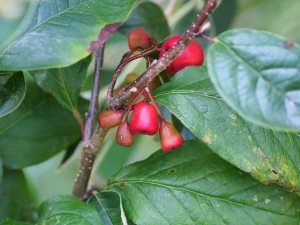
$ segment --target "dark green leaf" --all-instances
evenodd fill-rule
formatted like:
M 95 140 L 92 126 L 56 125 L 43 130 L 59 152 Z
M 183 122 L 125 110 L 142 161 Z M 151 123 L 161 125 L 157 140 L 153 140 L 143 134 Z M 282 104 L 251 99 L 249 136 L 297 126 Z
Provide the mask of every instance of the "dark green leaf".
M 226 224 L 237 225 L 241 224 L 245 225 L 286 224 L 299 224 L 300 214 L 300 202 L 298 197 L 275 185 L 266 186 L 259 183 L 248 175 L 225 161 L 212 152 L 204 144 L 195 141 L 186 143 L 180 150 L 169 153 L 157 152 L 146 160 L 131 165 L 122 170 L 109 185 L 109 189 L 118 191 L 123 198 L 125 213 L 135 224 L 150 225 L 156 224 L 165 225 L 182 224 L 197 225 L 201 224 L 218 225 Z
M 32 223 L 25 222 L 13 220 L 8 218 L 6 218 L 6 220 L 5 218 L 1 224 L 2 225 L 32 225 Z
M 45 91 L 53 94 L 53 95 L 60 104 L 71 111 L 75 110 L 77 107 L 77 103 L 80 91 L 87 74 L 87 69 L 89 65 L 90 61 L 90 57 L 89 57 L 82 60 L 75 64 L 68 67 L 56 69 L 44 70 L 33 71 L 31 72 L 34 76 L 39 86 Z
M 102 219 L 103 220 L 103 224 L 108 225 L 120 225 L 127 224 L 126 218 L 123 209 L 121 197 L 119 193 L 114 191 L 104 191 L 94 195 L 89 201 L 88 203 L 94 206 L 96 209 L 99 215 Z M 122 220 L 123 218 L 124 222 L 123 224 Z
M 91 225 L 102 225 L 103 223 L 96 210 L 94 207 L 74 197 L 65 195 L 61 195 L 50 198 L 46 201 L 42 203 L 39 209 L 40 219 L 37 224 L 42 225 L 46 224 L 49 225 L 53 225 L 57 224 L 62 225 L 70 224 Z
M 53 97 L 45 93 L 39 88 L 31 82 L 27 82 L 27 87 L 28 85 L 26 96 L 20 107 L 14 112 L 0 120 L 0 156 L 3 160 L 3 164 L 11 168 L 20 168 L 40 162 L 52 156 L 65 148 L 77 140 L 80 136 L 80 129 L 71 113 L 60 106 Z M 81 109 L 85 104 L 81 105 Z
M 228 1 L 223 1 L 213 14 L 212 16 L 212 20 L 213 20 L 215 27 L 217 35 L 218 34 L 225 31 L 225 30 L 229 28 L 234 18 L 238 8 L 238 1 L 236 0 L 226 0 Z
M 120 32 L 125 33 L 123 34 L 127 35 L 132 31 L 139 28 L 144 30 L 154 37 L 160 41 L 161 41 L 168 37 L 170 33 L 170 30 L 166 19 L 162 10 L 159 6 L 154 3 L 150 2 L 143 2 L 137 6 L 130 17 L 129 17 L 128 21 L 124 23 L 120 29 Z
M 122 22 L 127 18 L 129 12 L 133 6 L 136 0 L 77 0 L 72 1 L 66 0 L 56 0 L 52 1 L 46 0 L 42 0 L 37 2 L 28 23 L 22 29 L 19 36 L 0 51 L 0 70 L 21 70 L 25 69 L 30 70 L 69 66 L 90 54 L 88 50 L 90 42 L 97 39 L 99 31 L 106 25 L 111 23 Z
M 300 138 L 294 134 L 274 131 L 261 128 L 246 122 L 227 106 L 223 100 L 217 95 L 213 86 L 208 78 L 206 67 L 197 68 L 193 66 L 180 72 L 168 83 L 159 89 L 155 95 L 156 100 L 161 104 L 165 105 L 193 134 L 208 144 L 212 150 L 228 161 L 245 171 L 248 172 L 257 179 L 264 183 L 270 183 L 274 182 L 300 193 Z
M 0 75 L 0 117 L 1 117 L 10 113 L 16 109 L 19 106 L 23 99 L 25 95 L 25 82 L 24 77 L 22 73 L 16 73 L 14 74 Z
M 0 159 L 0 184 L 3 178 L 3 166 L 1 156 Z
M 218 36 L 218 41 L 209 49 L 208 58 L 208 68 L 209 74 L 218 92 L 225 101 L 245 119 L 263 127 L 279 130 L 296 131 L 300 131 L 300 47 L 294 43 L 289 42 L 269 33 L 246 29 L 238 29 L 226 32 Z
M 5 218 L 8 217 L 16 219 L 25 220 L 32 220 L 33 202 L 29 192 L 25 177 L 22 171 L 16 170 L 7 170 L 7 169 L 2 172 L 4 172 L 4 176 L 2 181 L 0 181 L 0 221 Z

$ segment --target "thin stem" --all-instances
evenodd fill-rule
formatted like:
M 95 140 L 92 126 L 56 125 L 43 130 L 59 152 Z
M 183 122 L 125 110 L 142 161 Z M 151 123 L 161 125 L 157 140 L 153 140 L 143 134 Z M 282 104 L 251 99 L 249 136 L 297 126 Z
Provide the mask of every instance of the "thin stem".
M 112 77 L 112 81 L 111 81 L 107 91 L 107 101 L 108 105 L 109 103 L 113 98 L 113 93 L 118 76 L 126 65 L 131 62 L 135 60 L 143 57 L 146 58 L 147 62 L 148 65 L 148 55 L 154 52 L 159 50 L 158 45 L 156 39 L 153 39 L 152 42 L 154 43 L 154 47 L 131 57 L 130 56 L 134 53 L 132 52 L 128 52 L 124 54 L 120 63 L 114 72 Z
M 84 145 L 88 145 L 88 143 L 91 139 L 93 131 L 93 126 L 97 112 L 99 107 L 98 104 L 98 100 L 100 85 L 100 77 L 102 70 L 103 60 L 103 56 L 105 47 L 105 43 L 98 48 L 98 49 L 96 53 L 95 66 L 96 69 L 94 78 L 93 85 L 91 100 L 89 111 L 87 115 L 87 119 L 85 128 L 84 139 Z
M 134 105 L 138 100 L 144 93 L 144 88 L 131 102 L 127 109 L 125 120 L 128 122 L 128 120 L 129 114 Z
M 100 87 L 100 79 L 102 71 L 104 50 L 106 41 L 113 36 L 113 35 L 118 29 L 121 24 L 119 23 L 106 25 L 100 32 L 97 41 L 90 42 L 90 47 L 88 51 L 92 52 L 96 51 L 95 68 L 95 73 L 93 83 L 92 95 L 89 110 L 87 114 L 87 118 L 85 127 L 84 131 L 83 144 L 83 150 L 82 150 L 80 166 L 73 188 L 73 194 L 78 197 L 82 198 L 86 192 L 91 173 L 96 156 L 103 142 L 107 132 L 107 130 L 100 129 L 97 125 L 94 131 L 94 124 L 96 115 L 99 110 L 98 100 Z
M 99 46 L 96 53 L 95 66 L 95 71 L 93 87 L 91 101 L 88 113 L 87 114 L 87 119 L 85 128 L 84 132 L 83 143 L 83 149 L 81 157 L 80 165 L 75 182 L 73 188 L 73 195 L 74 195 L 80 198 L 83 196 L 86 191 L 91 173 L 91 172 L 96 155 L 106 135 L 107 131 L 101 129 L 97 127 L 97 130 L 94 131 L 94 123 L 97 111 L 99 107 L 98 102 L 98 98 L 100 86 L 100 78 L 102 70 L 104 49 L 105 49 L 105 44 Z
M 73 115 L 77 122 L 80 128 L 82 136 L 84 136 L 85 128 L 84 120 L 83 119 L 79 111 L 75 108 L 72 110 Z
M 149 98 L 156 110 L 162 121 L 163 120 L 164 120 L 162 115 L 153 97 L 148 87 L 147 87 L 143 90 L 145 90 L 145 92 Z

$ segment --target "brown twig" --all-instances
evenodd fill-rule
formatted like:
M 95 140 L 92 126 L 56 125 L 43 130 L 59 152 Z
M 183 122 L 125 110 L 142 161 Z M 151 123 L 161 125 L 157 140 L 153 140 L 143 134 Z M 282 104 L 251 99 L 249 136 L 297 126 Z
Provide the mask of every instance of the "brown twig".
M 83 150 L 82 152 L 80 164 L 80 168 L 79 168 L 73 189 L 73 195 L 78 196 L 76 197 L 82 198 L 87 190 L 88 184 L 93 166 L 98 150 L 101 146 L 104 140 L 107 133 L 107 130 L 102 129 L 97 126 L 94 132 L 90 142 L 89 145 L 83 146 Z
M 97 113 L 99 110 L 98 99 L 100 87 L 100 79 L 102 70 L 104 49 L 105 49 L 105 43 L 116 31 L 120 25 L 119 23 L 108 25 L 101 30 L 99 37 L 97 41 L 91 43 L 89 50 L 91 52 L 96 51 L 95 66 L 95 72 L 93 84 L 92 94 L 91 101 L 88 113 L 84 130 L 83 141 L 83 148 L 81 156 L 80 166 L 73 188 L 73 195 L 82 198 L 87 190 L 88 184 L 93 166 L 97 153 L 103 142 L 107 132 L 107 130 L 100 129 L 98 125 L 94 131 L 95 120 Z
M 154 63 L 139 77 L 133 82 L 129 85 L 124 88 L 114 97 L 107 97 L 108 105 L 113 109 L 121 109 L 126 101 L 139 93 L 138 92 L 134 92 L 131 90 L 141 90 L 149 84 L 155 77 L 159 75 L 159 73 L 166 69 L 167 66 L 183 51 L 194 38 L 195 34 L 198 33 L 201 27 L 205 22 L 208 17 L 218 5 L 219 0 L 208 0 L 207 2 L 201 11 L 197 16 L 195 21 L 191 25 L 187 31 L 183 34 L 181 38 L 175 46 L 168 51 L 158 60 Z
M 142 58 L 142 57 L 146 59 L 148 65 L 148 55 L 158 50 L 157 42 L 155 40 L 155 45 L 154 47 L 150 49 L 133 56 L 131 56 L 134 52 L 131 51 L 124 54 L 119 65 L 117 67 L 112 76 L 112 80 L 109 85 L 108 87 L 107 94 L 107 102 L 109 105 L 109 103 L 113 98 L 113 93 L 116 82 L 119 75 L 125 66 L 129 63 L 137 59 Z

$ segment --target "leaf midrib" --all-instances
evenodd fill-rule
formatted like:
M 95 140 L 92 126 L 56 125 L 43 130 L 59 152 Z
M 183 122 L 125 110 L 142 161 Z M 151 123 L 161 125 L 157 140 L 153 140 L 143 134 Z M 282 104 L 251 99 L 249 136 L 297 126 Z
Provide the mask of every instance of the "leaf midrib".
M 219 39 L 218 43 L 222 45 L 228 50 L 232 53 L 238 58 L 249 68 L 257 75 L 257 77 L 262 79 L 267 83 L 271 86 L 270 87 L 277 91 L 279 93 L 287 99 L 296 105 L 296 102 L 288 96 L 286 96 L 285 92 L 279 88 L 277 87 L 271 82 L 262 75 L 257 69 L 242 58 L 234 49 L 235 48 L 231 48 L 229 44 L 228 46 L 225 41 Z
M 70 105 L 72 110 L 74 110 L 76 108 L 71 99 L 70 94 L 67 87 L 65 77 L 65 72 L 61 69 L 59 69 L 59 73 L 58 75 L 62 85 L 62 90 L 64 93 L 66 97 L 68 102 L 69 102 L 69 106 Z
M 101 198 L 100 200 L 96 194 L 95 196 L 100 206 L 104 212 L 109 221 L 110 224 L 108 225 L 113 225 L 113 224 L 106 210 L 101 203 Z
M 191 193 L 196 195 L 200 195 L 203 197 L 208 198 L 212 198 L 220 201 L 224 201 L 230 204 L 237 205 L 243 207 L 248 207 L 256 210 L 260 210 L 265 211 L 269 213 L 273 213 L 274 214 L 292 218 L 294 219 L 297 218 L 292 215 L 288 215 L 284 214 L 271 210 L 264 209 L 259 207 L 255 207 L 248 205 L 243 204 L 239 202 L 234 201 L 227 199 L 225 199 L 215 196 L 204 193 L 198 192 L 181 187 L 160 183 L 154 182 L 155 181 L 139 180 L 129 179 L 125 179 L 121 181 L 127 183 L 139 183 L 151 185 L 160 187 L 165 188 L 172 189 L 176 189 L 185 192 Z M 113 181 L 112 183 L 108 185 L 108 188 L 112 186 L 118 186 L 119 188 L 119 182 L 117 181 Z

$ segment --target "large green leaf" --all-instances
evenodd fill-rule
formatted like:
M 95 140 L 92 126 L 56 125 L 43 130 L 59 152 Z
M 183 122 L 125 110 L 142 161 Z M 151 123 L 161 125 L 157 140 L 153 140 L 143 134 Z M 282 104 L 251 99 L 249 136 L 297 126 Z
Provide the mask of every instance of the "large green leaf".
M 14 74 L 9 73 L 5 74 L 0 74 L 0 117 L 1 117 L 8 114 L 13 111 L 19 106 L 23 99 L 25 95 L 25 81 L 24 77 L 22 73 L 16 73 Z
M 0 70 L 21 70 L 26 69 L 31 70 L 67 66 L 76 62 L 90 54 L 88 50 L 90 42 L 97 39 L 98 32 L 106 25 L 111 23 L 122 22 L 127 18 L 129 12 L 137 0 L 75 0 L 71 1 L 67 0 L 41 0 L 36 3 L 35 8 L 32 13 L 28 23 L 21 28 L 22 32 L 10 43 L 0 51 Z
M 133 30 L 136 29 L 143 29 L 156 38 L 160 41 L 164 40 L 170 34 L 170 30 L 166 19 L 162 10 L 159 6 L 152 2 L 143 2 L 137 6 L 130 17 L 129 17 L 128 21 L 125 22 L 120 29 L 120 33 L 121 32 L 127 35 Z
M 246 29 L 238 29 L 225 32 L 218 37 L 218 41 L 211 46 L 208 55 L 208 68 L 209 74 L 218 92 L 226 102 L 242 116 L 247 120 L 261 126 L 278 130 L 300 131 L 300 47 L 294 43 L 289 42 L 269 33 Z
M 7 218 L 3 220 L 1 224 L 2 225 L 34 225 L 31 223 L 25 222 L 9 219 L 11 218 Z
M 49 225 L 53 225 L 57 224 L 62 225 L 70 224 L 91 225 L 102 225 L 103 223 L 96 210 L 94 207 L 74 197 L 66 195 L 60 195 L 53 197 L 42 203 L 39 209 L 39 213 L 40 217 L 39 222 L 36 224 L 42 225 L 46 224 Z
M 9 219 L 11 218 L 7 218 L 3 220 L 1 224 L 2 225 L 34 225 L 31 223 L 25 222 Z
M 102 219 L 104 224 L 107 225 L 120 225 L 127 224 L 127 222 L 123 209 L 121 197 L 119 193 L 114 191 L 104 191 L 94 195 L 88 202 L 89 204 L 93 205 L 96 209 L 99 215 Z M 122 218 L 124 220 L 124 224 L 122 220 Z
M 25 220 L 33 220 L 33 213 L 32 215 L 33 208 L 33 203 L 32 198 L 29 191 L 25 177 L 22 171 L 16 170 L 12 170 L 4 169 L 4 176 L 2 181 L 0 181 L 0 223 L 4 218 L 8 217 L 16 219 Z
M 300 193 L 300 138 L 294 134 L 274 131 L 261 128 L 246 122 L 225 104 L 225 103 L 217 94 L 207 75 L 207 71 L 205 67 L 200 68 L 190 67 L 180 72 L 168 83 L 163 86 L 155 93 L 155 97 L 158 103 L 166 106 L 194 135 L 208 144 L 212 150 L 228 161 L 245 171 L 248 172 L 257 179 L 264 183 L 270 183 L 274 182 Z
M 71 111 L 75 110 L 77 107 L 77 103 L 80 91 L 87 74 L 87 70 L 90 62 L 90 57 L 88 57 L 68 67 L 56 69 L 44 70 L 33 71 L 31 72 L 34 76 L 39 86 L 45 91 L 53 94 L 53 95 L 57 100 L 60 104 Z
M 28 81 L 26 97 L 20 107 L 12 113 L 0 120 L 0 156 L 3 160 L 3 164 L 11 168 L 20 168 L 40 162 L 50 157 L 76 141 L 80 136 L 80 129 L 71 113 L 60 106 L 53 97 L 45 93 L 39 88 L 31 82 Z
M 126 215 L 136 224 L 148 225 L 158 224 L 162 225 L 185 224 L 206 224 L 215 225 L 227 224 L 236 225 L 241 224 L 245 225 L 286 224 L 299 224 L 300 214 L 300 203 L 298 197 L 275 185 L 266 186 L 259 183 L 245 173 L 239 170 L 219 157 L 203 144 L 193 141 L 187 143 L 179 150 L 169 153 L 157 152 L 146 160 L 131 165 L 122 170 L 110 183 L 108 188 L 119 192 L 123 199 Z

